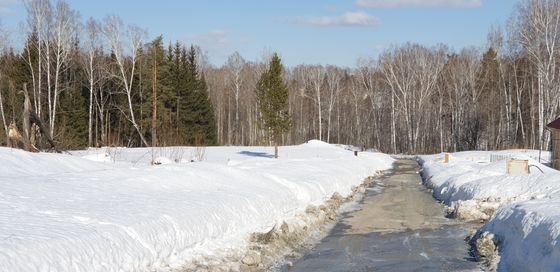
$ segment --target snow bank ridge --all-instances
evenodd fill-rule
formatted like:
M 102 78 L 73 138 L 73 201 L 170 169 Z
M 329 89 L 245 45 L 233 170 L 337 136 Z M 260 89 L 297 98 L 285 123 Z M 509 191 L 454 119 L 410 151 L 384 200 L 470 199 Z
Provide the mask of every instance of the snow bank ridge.
M 160 165 L 151 165 L 150 149 L 120 149 L 114 154 L 99 150 L 74 151 L 73 156 L 56 154 L 35 154 L 0 147 L 0 236 L 0 271 L 145 271 L 177 269 L 198 261 L 213 264 L 227 256 L 237 256 L 234 252 L 246 252 L 251 234 L 266 232 L 285 221 L 296 220 L 311 205 L 320 207 L 336 192 L 345 198 L 352 193 L 352 187 L 361 184 L 365 178 L 392 166 L 393 159 L 383 154 L 365 152 L 358 157 L 344 148 L 313 141 L 307 145 L 280 147 L 280 159 L 272 159 L 262 154 L 270 154 L 272 148 L 260 147 L 207 147 L 205 161 L 192 163 L 176 163 L 174 159 Z M 188 152 L 193 148 L 177 147 L 178 152 Z M 228 267 L 235 270 L 240 267 Z
M 497 269 L 501 271 L 560 271 L 560 172 L 539 163 L 532 158 L 538 157 L 538 151 L 524 150 L 508 150 L 510 151 L 488 152 L 479 151 L 452 153 L 450 163 L 444 164 L 439 159 L 443 155 L 418 156 L 424 168 L 423 175 L 427 186 L 433 189 L 433 195 L 450 207 L 450 213 L 459 218 L 469 220 L 488 220 L 476 235 L 480 256 L 490 256 L 493 249 L 490 240 L 498 248 L 500 257 L 493 260 L 498 261 Z M 490 162 L 489 156 L 502 153 L 521 158 L 528 159 L 531 164 L 543 170 L 533 171 L 527 175 L 506 175 L 505 161 Z M 545 159 L 550 155 L 545 153 Z

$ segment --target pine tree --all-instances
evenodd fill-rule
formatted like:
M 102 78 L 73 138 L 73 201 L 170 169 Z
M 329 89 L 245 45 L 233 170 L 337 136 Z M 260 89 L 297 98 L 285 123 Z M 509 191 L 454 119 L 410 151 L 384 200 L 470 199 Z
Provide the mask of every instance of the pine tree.
M 256 90 L 257 103 L 258 103 L 261 114 L 261 124 L 273 140 L 275 145 L 275 158 L 278 158 L 278 145 L 282 135 L 288 131 L 291 127 L 291 118 L 288 111 L 288 103 L 289 93 L 287 85 L 282 79 L 283 67 L 281 63 L 281 60 L 275 52 L 272 58 L 267 71 L 264 72 L 257 83 Z

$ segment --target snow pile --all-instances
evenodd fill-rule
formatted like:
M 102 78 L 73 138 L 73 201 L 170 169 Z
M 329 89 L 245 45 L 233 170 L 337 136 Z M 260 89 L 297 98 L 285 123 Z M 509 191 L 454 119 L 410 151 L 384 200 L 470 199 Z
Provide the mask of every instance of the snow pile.
M 377 171 L 390 168 L 393 161 L 389 156 L 377 153 L 362 153 L 357 157 L 343 148 L 314 142 L 298 146 L 281 147 L 279 160 L 270 159 L 271 148 L 257 147 L 214 147 L 205 149 L 205 162 L 181 163 L 180 158 L 195 148 L 177 147 L 165 150 L 110 148 L 72 152 L 74 156 L 55 154 L 35 154 L 0 147 L 0 271 L 138 271 L 167 270 L 207 258 L 244 250 L 252 233 L 265 232 L 304 213 L 308 205 L 321 205 L 336 192 L 343 196 L 350 195 L 352 188 Z M 159 165 L 150 165 L 152 155 L 167 163 Z M 98 160 L 97 154 L 108 154 L 111 160 Z
M 560 172 L 549 168 L 535 161 L 535 155 L 538 151 L 521 152 L 517 151 L 505 151 L 501 152 L 463 152 L 451 154 L 449 164 L 442 163 L 443 154 L 419 157 L 424 167 L 423 174 L 426 180 L 426 185 L 432 188 L 434 196 L 450 206 L 457 217 L 468 219 L 489 219 L 478 233 L 482 235 L 489 233 L 494 234 L 493 238 L 498 247 L 500 255 L 499 270 L 504 271 L 560 271 Z M 507 153 L 511 157 L 524 158 L 529 160 L 531 173 L 527 175 L 506 175 L 505 161 L 490 162 L 488 158 L 497 153 Z
M 539 163 L 535 160 L 521 152 L 511 157 L 529 160 L 530 170 L 530 175 L 506 175 L 506 159 L 492 162 L 488 159 L 494 154 L 498 152 L 470 151 L 449 154 L 449 163 L 443 163 L 442 155 L 420 156 L 420 161 L 423 165 L 423 175 L 427 186 L 433 189 L 433 196 L 464 215 L 459 217 L 466 219 L 487 219 L 495 209 L 508 203 L 545 197 L 551 193 L 551 188 L 556 187 L 560 190 L 560 183 L 553 181 L 559 173 Z
M 498 267 L 502 271 L 560 271 L 560 196 L 557 195 L 553 197 L 520 202 L 506 206 L 498 210 L 486 224 L 482 227 L 481 231 L 493 233 L 497 236 L 496 242 L 500 249 L 501 260 Z M 556 175 L 556 182 L 560 181 L 560 175 Z
M 113 160 L 109 154 L 105 152 L 101 152 L 99 153 L 95 153 L 83 156 L 81 157 L 92 161 L 101 162 L 112 162 Z

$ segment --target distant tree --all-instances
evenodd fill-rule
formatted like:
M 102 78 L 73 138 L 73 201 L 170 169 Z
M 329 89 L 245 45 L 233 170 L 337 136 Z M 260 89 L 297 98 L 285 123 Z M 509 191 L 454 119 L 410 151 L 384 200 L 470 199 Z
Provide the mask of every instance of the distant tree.
M 229 129 L 228 142 L 230 145 L 232 142 L 232 134 L 235 138 L 234 142 L 235 144 L 239 144 L 240 137 L 238 137 L 240 130 L 240 98 L 241 90 L 243 83 L 244 79 L 242 75 L 243 70 L 246 65 L 246 62 L 241 55 L 237 52 L 229 57 L 225 65 L 228 72 L 228 80 L 232 86 L 231 88 L 233 92 L 235 105 L 235 109 L 234 122 L 233 127 Z M 228 109 L 228 113 L 230 112 Z
M 516 23 L 514 33 L 514 38 L 520 45 L 535 69 L 536 81 L 537 121 L 538 128 L 536 131 L 538 135 L 539 144 L 538 145 L 539 149 L 548 149 L 549 135 L 544 133 L 546 123 L 551 121 L 556 117 L 559 110 L 560 98 L 558 64 L 558 59 L 560 56 L 560 27 L 560 2 L 555 0 L 528 0 L 521 1 L 513 18 Z
M 141 67 L 140 76 L 142 80 L 141 86 L 142 88 L 143 100 L 142 110 L 145 114 L 141 118 L 144 127 L 150 127 L 150 135 L 152 146 L 159 146 L 161 135 L 158 136 L 156 132 L 160 132 L 162 128 L 165 128 L 169 124 L 164 122 L 170 120 L 172 113 L 168 106 L 172 104 L 174 94 L 170 94 L 170 87 L 166 85 L 169 72 L 166 54 L 163 44 L 163 36 L 160 35 L 146 45 L 145 52 L 141 59 Z M 165 138 L 160 142 L 165 143 Z
M 100 36 L 101 27 L 99 23 L 91 18 L 87 21 L 85 30 L 86 34 L 86 39 L 84 48 L 84 52 L 82 60 L 82 64 L 85 68 L 84 71 L 87 77 L 87 83 L 89 92 L 88 107 L 88 146 L 91 147 L 93 143 L 94 109 L 94 100 L 97 84 L 100 80 L 100 72 L 101 68 L 99 63 L 100 55 L 102 54 L 101 35 Z
M 480 68 L 477 74 L 476 89 L 481 92 L 480 100 L 473 100 L 470 116 L 465 125 L 466 133 L 464 141 L 467 143 L 466 150 L 472 150 L 476 149 L 484 127 L 488 128 L 488 138 L 489 148 L 495 149 L 498 148 L 499 140 L 497 128 L 499 127 L 501 121 L 502 109 L 494 106 L 500 97 L 499 66 L 497 53 L 493 48 L 489 48 L 484 54 L 481 63 Z M 481 106 L 484 110 L 477 109 Z
M 178 101 L 177 108 L 178 116 L 178 125 L 180 133 L 186 144 L 207 145 L 216 145 L 216 132 L 213 107 L 208 95 L 207 85 L 204 76 L 199 73 L 196 48 L 192 46 L 187 50 L 183 48 L 178 58 L 180 63 L 178 70 L 181 71 L 181 75 L 178 79 L 179 83 L 177 87 Z
M 287 85 L 284 82 L 282 77 L 283 69 L 281 62 L 281 60 L 276 53 L 272 57 L 268 69 L 261 76 L 257 83 L 256 90 L 257 103 L 258 103 L 261 114 L 261 123 L 266 132 L 267 132 L 274 142 L 275 148 L 275 158 L 278 158 L 278 144 L 282 135 L 288 131 L 291 127 L 291 118 L 288 109 L 289 93 Z
M 125 33 L 123 30 L 124 25 L 121 19 L 115 16 L 110 16 L 105 18 L 102 31 L 112 51 L 114 61 L 117 68 L 113 75 L 121 81 L 123 92 L 126 96 L 128 108 L 128 114 L 125 116 L 133 126 L 140 138 L 141 142 L 144 146 L 149 146 L 139 125 L 136 120 L 133 99 L 133 92 L 135 84 L 135 77 L 139 54 L 145 32 L 144 30 L 134 26 L 128 26 Z M 125 55 L 125 46 L 122 40 L 122 36 L 125 36 L 128 43 L 129 56 Z
M 61 97 L 59 114 L 61 126 L 59 138 L 61 141 L 61 147 L 65 149 L 76 148 L 83 148 L 88 146 L 88 103 L 86 99 L 89 95 L 89 90 L 81 90 L 78 85 L 79 81 L 73 81 L 65 87 L 67 91 L 63 92 Z

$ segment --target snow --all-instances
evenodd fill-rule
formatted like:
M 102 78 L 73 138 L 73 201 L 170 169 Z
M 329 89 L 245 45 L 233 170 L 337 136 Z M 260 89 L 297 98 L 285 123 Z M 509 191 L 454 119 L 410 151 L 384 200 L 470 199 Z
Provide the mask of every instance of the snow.
M 103 153 L 99 153 L 97 152 L 95 153 L 83 156 L 81 157 L 92 161 L 101 162 L 112 162 L 113 160 L 109 154 L 104 152 Z
M 501 261 L 499 265 L 499 270 L 504 271 L 560 271 L 560 198 L 558 195 L 553 197 L 535 200 L 525 201 L 509 205 L 497 211 L 481 230 L 497 234 L 499 238 L 498 243 L 501 249 Z M 558 182 L 558 175 L 555 182 Z
M 321 205 L 336 192 L 346 196 L 367 177 L 392 166 L 393 159 L 384 154 L 363 152 L 356 157 L 343 146 L 336 146 L 313 140 L 305 145 L 280 147 L 280 159 L 271 159 L 271 147 L 208 147 L 202 162 L 190 162 L 189 158 L 201 153 L 201 149 L 182 147 L 151 149 L 105 148 L 71 152 L 72 155 L 60 154 L 32 153 L 0 147 L 0 271 L 139 271 L 168 270 L 197 260 L 245 250 L 250 233 L 267 231 L 278 223 L 295 219 L 310 205 Z M 160 165 L 151 165 L 152 157 L 165 162 Z
M 531 173 L 527 175 L 506 175 L 506 160 L 491 162 L 483 158 L 489 158 L 492 152 L 470 151 L 450 154 L 450 163 L 444 163 L 435 159 L 439 156 L 422 156 L 424 170 L 423 175 L 427 180 L 428 186 L 434 189 L 434 196 L 449 205 L 454 202 L 474 199 L 479 200 L 485 200 L 489 198 L 495 198 L 504 202 L 516 200 L 525 200 L 541 196 L 549 191 L 549 186 L 554 186 L 554 183 L 548 184 L 545 177 L 550 174 L 555 175 L 556 171 L 539 163 L 530 157 L 521 155 L 511 156 L 520 159 L 528 159 Z
M 489 232 L 495 234 L 495 242 L 499 245 L 500 260 L 498 271 L 560 271 L 560 173 L 534 160 L 538 157 L 538 151 L 524 150 L 510 150 L 497 152 L 486 152 L 480 151 L 451 153 L 449 163 L 442 163 L 443 154 L 424 156 L 418 156 L 424 168 L 423 175 L 426 179 L 426 185 L 433 189 L 433 195 L 462 214 L 467 219 L 489 219 L 481 229 L 479 233 Z M 508 157 L 529 159 L 531 174 L 507 175 L 505 161 L 490 162 L 490 157 L 502 154 Z M 549 154 L 545 152 L 544 157 L 548 161 Z

